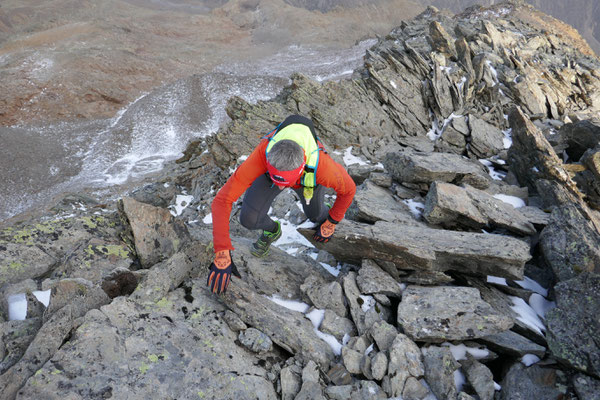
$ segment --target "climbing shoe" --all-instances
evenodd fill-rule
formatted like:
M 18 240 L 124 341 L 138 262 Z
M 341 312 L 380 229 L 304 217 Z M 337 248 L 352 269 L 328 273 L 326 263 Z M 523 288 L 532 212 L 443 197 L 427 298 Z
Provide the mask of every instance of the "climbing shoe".
M 265 257 L 269 254 L 269 249 L 271 244 L 280 238 L 282 234 L 281 225 L 279 221 L 276 221 L 277 227 L 276 231 L 274 232 L 265 231 L 263 230 L 261 235 L 257 241 L 253 245 L 251 250 L 251 254 L 255 256 L 260 258 Z

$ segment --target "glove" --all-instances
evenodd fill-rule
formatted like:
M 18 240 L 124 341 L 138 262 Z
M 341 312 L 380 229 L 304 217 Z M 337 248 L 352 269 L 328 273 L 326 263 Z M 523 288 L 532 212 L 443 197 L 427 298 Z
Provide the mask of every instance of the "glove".
M 224 250 L 216 252 L 214 261 L 211 263 L 207 280 L 207 284 L 213 293 L 221 294 L 225 292 L 230 282 L 232 272 L 235 266 L 231 258 L 231 254 L 229 250 Z
M 320 224 L 315 233 L 313 237 L 315 241 L 324 243 L 328 242 L 333 235 L 335 230 L 336 224 L 339 222 L 334 220 L 328 216 L 327 220 Z

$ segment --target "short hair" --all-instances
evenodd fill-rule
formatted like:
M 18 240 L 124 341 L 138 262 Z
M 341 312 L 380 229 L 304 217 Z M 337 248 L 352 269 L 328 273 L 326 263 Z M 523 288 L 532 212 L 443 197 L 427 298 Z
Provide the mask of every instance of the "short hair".
M 304 151 L 300 145 L 293 141 L 288 139 L 278 141 L 274 144 L 267 154 L 267 160 L 273 167 L 281 171 L 290 171 L 298 168 L 304 161 Z

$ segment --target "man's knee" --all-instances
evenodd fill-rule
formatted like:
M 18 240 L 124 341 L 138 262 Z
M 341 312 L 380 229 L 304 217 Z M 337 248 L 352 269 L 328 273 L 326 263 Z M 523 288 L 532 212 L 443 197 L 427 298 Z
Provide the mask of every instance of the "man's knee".
M 239 219 L 241 225 L 248 229 L 253 230 L 258 229 L 257 224 L 258 226 L 259 217 L 258 212 L 247 207 L 242 207 L 240 212 Z

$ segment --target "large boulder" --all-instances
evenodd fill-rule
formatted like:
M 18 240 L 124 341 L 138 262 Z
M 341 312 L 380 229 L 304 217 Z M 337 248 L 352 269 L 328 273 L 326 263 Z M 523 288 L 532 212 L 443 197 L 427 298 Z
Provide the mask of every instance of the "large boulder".
M 479 229 L 487 227 L 493 227 L 504 228 L 519 235 L 533 235 L 536 231 L 535 227 L 520 213 L 511 205 L 504 202 L 483 191 L 474 188 L 470 186 L 460 187 L 451 184 L 440 182 L 433 182 L 426 198 L 423 216 L 429 223 L 439 225 L 449 229 L 456 228 L 464 228 Z
M 555 286 L 556 300 L 557 305 L 555 309 L 549 311 L 546 315 L 548 347 L 554 357 L 573 368 L 580 370 L 597 378 L 600 378 L 600 345 L 597 340 L 600 329 L 600 320 L 596 312 L 600 306 L 600 274 L 586 272 L 573 279 L 561 282 Z
M 398 324 L 410 338 L 416 341 L 435 342 L 441 343 L 447 341 L 474 339 L 505 331 L 513 326 L 513 319 L 497 312 L 488 304 L 482 300 L 477 289 L 468 287 L 429 287 L 409 286 L 403 293 L 402 300 L 398 307 Z
M 327 244 L 327 251 L 340 260 L 356 263 L 363 259 L 371 259 L 382 265 L 394 265 L 397 269 L 386 268 L 386 272 L 390 273 L 395 279 L 401 281 L 401 276 L 398 270 L 446 271 L 451 270 L 473 275 L 483 276 L 492 275 L 522 280 L 524 265 L 531 258 L 528 244 L 518 239 L 500 235 L 450 231 L 417 226 L 409 226 L 379 221 L 372 225 L 343 220 L 337 226 L 335 235 Z M 312 240 L 313 230 L 299 229 L 299 233 Z M 323 245 L 317 243 L 318 247 Z

